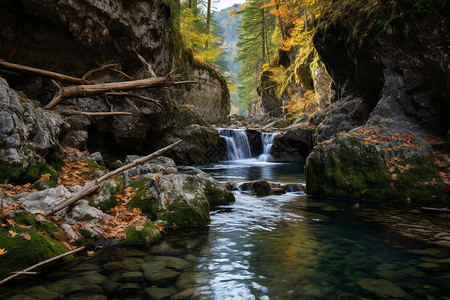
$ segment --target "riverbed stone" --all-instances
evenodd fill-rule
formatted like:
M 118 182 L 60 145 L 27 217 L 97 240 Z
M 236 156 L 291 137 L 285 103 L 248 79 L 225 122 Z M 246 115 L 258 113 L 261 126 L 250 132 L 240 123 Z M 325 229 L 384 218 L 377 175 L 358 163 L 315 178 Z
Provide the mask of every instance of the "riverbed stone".
M 143 272 L 154 272 L 159 271 L 167 267 L 167 261 L 161 260 L 156 260 L 158 261 L 153 261 L 142 263 L 140 266 Z
M 408 278 L 408 275 L 404 273 L 396 271 L 393 271 L 385 270 L 383 271 L 377 271 L 376 274 L 378 276 L 381 278 L 382 278 L 386 279 L 390 281 L 397 282 L 402 281 Z
M 357 282 L 358 285 L 361 290 L 368 295 L 383 298 L 407 299 L 410 296 L 396 284 L 387 280 L 383 279 L 360 278 Z
M 417 265 L 418 268 L 423 269 L 427 271 L 437 272 L 441 271 L 441 267 L 438 264 L 427 262 L 426 263 L 422 263 Z
M 271 194 L 272 188 L 269 182 L 268 182 L 264 180 L 257 180 L 259 181 L 254 181 L 251 186 L 251 190 L 252 194 L 259 196 L 267 196 Z
M 109 272 L 118 270 L 122 270 L 127 268 L 122 262 L 118 261 L 112 261 L 104 264 L 102 266 L 105 270 Z
M 406 252 L 419 255 L 428 256 L 438 258 L 445 258 L 448 256 L 448 252 L 446 249 L 438 248 L 428 248 L 424 249 L 410 249 L 406 250 Z
M 145 292 L 149 299 L 154 300 L 159 300 L 170 297 L 172 295 L 178 292 L 177 291 L 175 288 L 162 288 L 155 286 L 151 286 L 153 287 L 147 288 L 146 287 Z
M 440 288 L 444 289 L 448 289 L 450 284 L 450 273 L 446 273 L 444 274 L 432 277 L 431 278 L 430 280 L 433 285 L 435 285 Z
M 133 271 L 139 271 L 140 269 L 140 265 L 145 262 L 145 260 L 141 258 L 128 258 L 124 260 L 123 259 L 122 263 L 125 267 Z
M 158 260 L 165 261 L 167 265 L 167 267 L 175 269 L 180 271 L 188 268 L 192 266 L 192 264 L 183 259 L 177 257 L 167 256 L 157 256 L 159 257 L 154 257 Z
M 136 283 L 126 283 L 120 287 L 119 292 L 126 295 L 138 293 L 141 289 L 141 287 Z
M 135 282 L 133 283 L 138 283 L 144 281 L 144 277 L 142 273 L 137 271 L 133 271 L 133 272 L 122 273 L 120 278 L 119 281 L 124 283 Z
M 168 284 L 175 281 L 179 276 L 181 273 L 167 268 L 160 271 L 152 272 L 145 272 L 144 275 L 146 280 L 150 281 L 150 282 L 159 286 Z
M 43 286 L 34 286 L 34 287 L 27 289 L 22 293 L 26 295 L 35 298 L 33 299 L 46 300 L 56 300 L 63 299 L 63 294 L 57 293 L 52 291 L 48 289 Z
M 187 299 L 191 299 L 192 295 L 195 293 L 196 289 L 194 288 L 189 288 L 173 295 L 168 299 L 173 300 L 178 300 Z

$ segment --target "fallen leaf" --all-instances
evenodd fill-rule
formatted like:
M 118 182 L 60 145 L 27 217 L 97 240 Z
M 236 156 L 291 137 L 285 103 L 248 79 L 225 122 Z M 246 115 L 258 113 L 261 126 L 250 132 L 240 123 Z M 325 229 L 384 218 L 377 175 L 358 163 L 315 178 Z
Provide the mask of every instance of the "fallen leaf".
M 14 220 L 10 219 L 5 220 L 7 221 L 7 223 L 11 226 L 16 226 L 17 224 Z
M 87 251 L 87 255 L 90 256 L 94 256 L 94 251 Z
M 155 180 L 157 181 L 161 180 L 159 179 L 164 175 L 161 173 L 157 173 L 155 176 Z
M 164 202 L 164 205 L 169 205 L 170 204 L 170 200 L 166 199 Z
M 5 254 L 9 251 L 5 250 L 5 249 L 6 248 L 0 248 L 0 256 Z
M 139 177 L 139 175 L 137 175 L 132 177 L 128 180 L 130 181 L 134 181 L 138 179 Z
M 395 181 L 396 179 L 397 181 L 397 174 L 392 174 L 391 179 Z
M 31 238 L 30 234 L 26 232 L 23 232 L 19 234 L 19 236 L 26 240 L 30 240 Z
M 10 229 L 9 234 L 11 234 L 12 239 L 13 238 L 18 234 L 12 230 L 11 231 Z

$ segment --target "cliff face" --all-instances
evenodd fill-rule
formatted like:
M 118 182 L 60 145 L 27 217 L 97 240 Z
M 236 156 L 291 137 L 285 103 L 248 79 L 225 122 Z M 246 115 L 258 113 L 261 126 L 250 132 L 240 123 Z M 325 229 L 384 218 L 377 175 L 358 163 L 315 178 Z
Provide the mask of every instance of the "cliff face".
M 191 55 L 183 50 L 179 36 L 172 27 L 174 22 L 170 5 L 163 1 L 126 1 L 114 0 L 106 1 L 84 0 L 5 0 L 0 5 L 0 58 L 8 61 L 80 77 L 93 69 L 109 64 L 114 66 L 95 73 L 89 78 L 98 82 L 128 80 L 127 75 L 135 79 L 149 77 L 146 67 L 137 56 L 135 49 L 150 64 L 157 75 L 165 75 L 175 68 L 188 79 L 198 79 L 198 85 L 186 88 L 178 86 L 166 89 L 153 89 L 139 90 L 138 94 L 160 101 L 146 101 L 138 98 L 112 97 L 89 97 L 64 101 L 56 109 L 60 111 L 70 109 L 81 111 L 122 111 L 131 112 L 133 116 L 107 117 L 89 117 L 78 115 L 66 115 L 71 127 L 63 138 L 64 144 L 94 151 L 110 152 L 105 156 L 114 159 L 114 152 L 118 155 L 148 153 L 169 137 L 176 128 L 181 104 L 191 104 L 201 107 L 198 112 L 210 122 L 222 122 L 227 118 L 230 108 L 228 89 L 220 74 L 209 67 L 199 68 Z M 24 91 L 28 97 L 46 104 L 53 97 L 56 90 L 49 80 L 2 72 L 13 89 Z M 209 77 L 205 78 L 205 68 Z
M 397 11 L 399 19 L 392 19 L 376 34 L 365 36 L 363 31 L 359 37 L 352 36 L 351 27 L 357 28 L 357 20 L 336 20 L 320 27 L 314 38 L 315 47 L 337 86 L 336 102 L 321 113 L 316 114 L 310 121 L 318 126 L 316 139 L 319 143 L 308 158 L 306 169 L 308 193 L 331 197 L 348 198 L 399 199 L 414 198 L 422 200 L 434 198 L 448 199 L 449 184 L 449 164 L 444 143 L 449 143 L 450 87 L 450 58 L 448 54 L 449 44 L 449 6 L 447 2 L 436 1 L 428 11 L 415 13 L 412 17 Z

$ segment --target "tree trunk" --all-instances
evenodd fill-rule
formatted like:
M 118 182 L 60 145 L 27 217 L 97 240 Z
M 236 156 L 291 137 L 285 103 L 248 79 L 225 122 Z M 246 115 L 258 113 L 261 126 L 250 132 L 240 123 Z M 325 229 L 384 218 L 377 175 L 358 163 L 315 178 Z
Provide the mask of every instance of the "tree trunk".
M 211 0 L 208 0 L 207 9 L 207 17 L 205 29 L 207 35 L 209 35 L 210 31 L 211 15 Z M 207 40 L 205 44 L 205 50 L 207 50 L 209 45 L 209 41 Z

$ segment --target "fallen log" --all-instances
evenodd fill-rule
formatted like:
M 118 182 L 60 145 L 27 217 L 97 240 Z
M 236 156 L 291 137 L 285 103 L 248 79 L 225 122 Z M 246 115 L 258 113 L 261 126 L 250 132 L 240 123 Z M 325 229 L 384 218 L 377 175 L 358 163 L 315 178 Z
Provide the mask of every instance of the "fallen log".
M 42 77 L 49 78 L 65 82 L 68 82 L 76 84 L 87 84 L 92 83 L 90 81 L 70 76 L 50 71 L 40 69 L 22 65 L 8 62 L 0 59 L 0 66 L 8 69 L 16 71 L 20 73 L 25 74 Z
M 43 108 L 50 109 L 57 105 L 60 102 L 65 99 L 103 94 L 107 92 L 116 91 L 122 91 L 134 89 L 139 89 L 143 88 L 167 86 L 179 84 L 196 83 L 198 81 L 191 81 L 175 82 L 173 76 L 166 76 L 162 77 L 155 77 L 137 80 L 107 83 L 88 85 L 82 85 L 66 87 L 62 87 L 52 101 Z
M 84 198 L 88 196 L 96 191 L 100 188 L 100 183 L 122 172 L 138 165 L 146 162 L 161 155 L 167 151 L 177 146 L 182 141 L 180 140 L 155 152 L 149 155 L 142 158 L 136 160 L 131 163 L 121 167 L 113 171 L 108 173 L 97 179 L 87 184 L 79 191 L 61 203 L 51 210 L 45 213 L 44 215 L 47 216 L 51 215 L 72 204 L 79 200 Z
M 157 102 L 155 103 L 160 103 L 160 100 L 153 99 L 148 97 L 132 93 L 126 92 L 106 92 L 105 95 L 108 96 L 127 96 L 136 98 L 148 101 Z
M 41 266 L 48 263 L 52 262 L 58 259 L 69 255 L 80 251 L 86 248 L 83 246 L 81 247 L 67 252 L 52 258 L 46 260 L 32 266 L 23 270 L 18 272 L 14 272 L 14 274 L 0 281 L 0 285 L 1 285 L 10 280 L 22 274 L 28 274 L 31 270 Z

